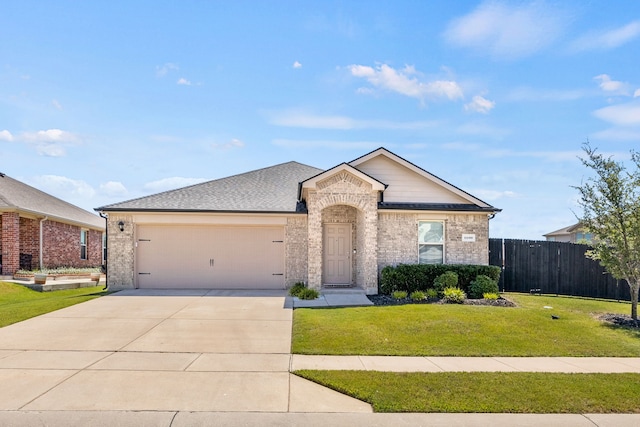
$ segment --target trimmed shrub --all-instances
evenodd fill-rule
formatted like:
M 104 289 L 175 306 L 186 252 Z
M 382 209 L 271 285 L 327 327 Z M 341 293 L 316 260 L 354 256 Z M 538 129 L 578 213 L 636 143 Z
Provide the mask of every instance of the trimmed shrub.
M 297 295 L 299 299 L 304 300 L 311 300 L 316 299 L 320 296 L 318 291 L 314 289 L 305 288 L 301 291 L 300 291 L 298 295 Z
M 290 296 L 299 297 L 299 294 L 307 288 L 303 282 L 296 282 L 289 290 L 289 294 Z
M 426 299 L 426 296 L 424 292 L 420 291 L 415 291 L 410 294 L 410 296 L 411 300 L 416 301 L 421 301 Z
M 405 291 L 395 291 L 391 294 L 394 299 L 403 299 L 407 297 L 407 292 Z
M 419 290 L 424 292 L 428 289 L 433 287 L 434 282 L 438 277 L 447 272 L 455 272 L 458 276 L 458 285 L 463 291 L 467 291 L 471 283 L 477 276 L 482 275 L 488 276 L 497 282 L 500 278 L 501 268 L 496 266 L 482 265 L 446 264 L 401 264 L 395 267 L 391 266 L 384 267 L 381 272 L 380 278 L 379 289 L 380 293 L 390 295 L 393 291 L 400 290 L 405 291 L 409 294 L 414 291 Z
M 468 292 L 469 294 L 469 298 L 476 299 L 482 298 L 484 293 L 498 293 L 499 291 L 497 282 L 491 278 L 485 275 L 478 275 L 474 281 L 470 284 Z
M 483 296 L 484 299 L 489 300 L 496 300 L 499 298 L 499 294 L 497 293 L 484 293 Z
M 438 296 L 443 296 L 444 289 L 453 287 L 457 287 L 458 283 L 458 274 L 452 271 L 447 271 L 441 275 L 436 278 L 433 283 L 433 286 L 436 291 Z
M 426 295 L 427 299 L 436 299 L 440 296 L 439 295 L 437 290 L 433 288 L 429 288 L 428 290 L 427 288 Z
M 445 302 L 449 303 L 453 303 L 462 304 L 466 298 L 465 292 L 459 288 L 455 287 L 449 287 L 444 290 L 444 298 Z

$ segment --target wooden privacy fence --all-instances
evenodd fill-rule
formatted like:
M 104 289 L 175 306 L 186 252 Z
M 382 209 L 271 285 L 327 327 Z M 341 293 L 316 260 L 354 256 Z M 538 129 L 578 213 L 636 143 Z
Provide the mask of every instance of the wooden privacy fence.
M 489 239 L 490 264 L 503 267 L 499 285 L 501 291 L 529 292 L 533 290 L 540 293 L 577 296 L 621 300 L 631 300 L 627 283 L 623 280 L 618 281 L 606 272 L 599 262 L 586 258 L 585 253 L 589 249 L 587 245 L 559 242 L 507 239 Z

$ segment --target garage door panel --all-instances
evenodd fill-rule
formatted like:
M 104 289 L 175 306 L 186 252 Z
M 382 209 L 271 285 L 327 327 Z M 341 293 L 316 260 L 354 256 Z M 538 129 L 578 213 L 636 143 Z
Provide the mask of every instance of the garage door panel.
M 181 288 L 242 289 L 246 288 L 263 289 L 284 289 L 284 227 L 278 227 L 147 226 L 138 226 L 137 239 L 137 266 L 138 286 L 142 288 Z

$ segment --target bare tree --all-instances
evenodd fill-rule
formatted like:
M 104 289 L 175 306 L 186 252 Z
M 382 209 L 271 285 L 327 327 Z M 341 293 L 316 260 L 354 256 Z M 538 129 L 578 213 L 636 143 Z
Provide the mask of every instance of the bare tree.
M 615 279 L 625 279 L 629 286 L 631 297 L 631 317 L 637 321 L 637 310 L 640 282 L 640 154 L 631 150 L 631 159 L 636 170 L 628 171 L 623 163 L 614 161 L 611 157 L 605 157 L 587 142 L 582 146 L 587 158 L 581 158 L 583 165 L 595 172 L 595 176 L 589 178 L 576 188 L 580 194 L 579 204 L 584 211 L 580 220 L 585 229 L 593 235 L 593 248 L 587 252 L 587 256 L 598 261 Z

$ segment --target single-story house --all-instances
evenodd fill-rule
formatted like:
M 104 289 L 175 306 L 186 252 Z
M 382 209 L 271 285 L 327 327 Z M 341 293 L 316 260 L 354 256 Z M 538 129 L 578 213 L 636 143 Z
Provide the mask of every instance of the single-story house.
M 565 242 L 576 243 L 591 243 L 593 238 L 592 234 L 584 230 L 582 225 L 579 221 L 578 223 L 571 225 L 549 233 L 543 235 L 547 241 Z
M 12 276 L 18 269 L 27 269 L 65 267 L 94 267 L 104 264 L 105 220 L 94 213 L 89 212 L 12 178 L 0 172 L 0 226 L 2 235 L 0 242 L 0 275 Z
M 362 288 L 369 294 L 377 294 L 379 272 L 384 266 L 411 263 L 488 264 L 489 220 L 500 210 L 387 150 L 380 148 L 352 161 L 324 170 L 294 162 L 290 162 L 204 183 L 97 208 L 108 217 L 108 286 L 112 289 L 135 288 L 232 288 L 283 289 L 302 281 L 315 290 L 326 286 L 352 286 Z

